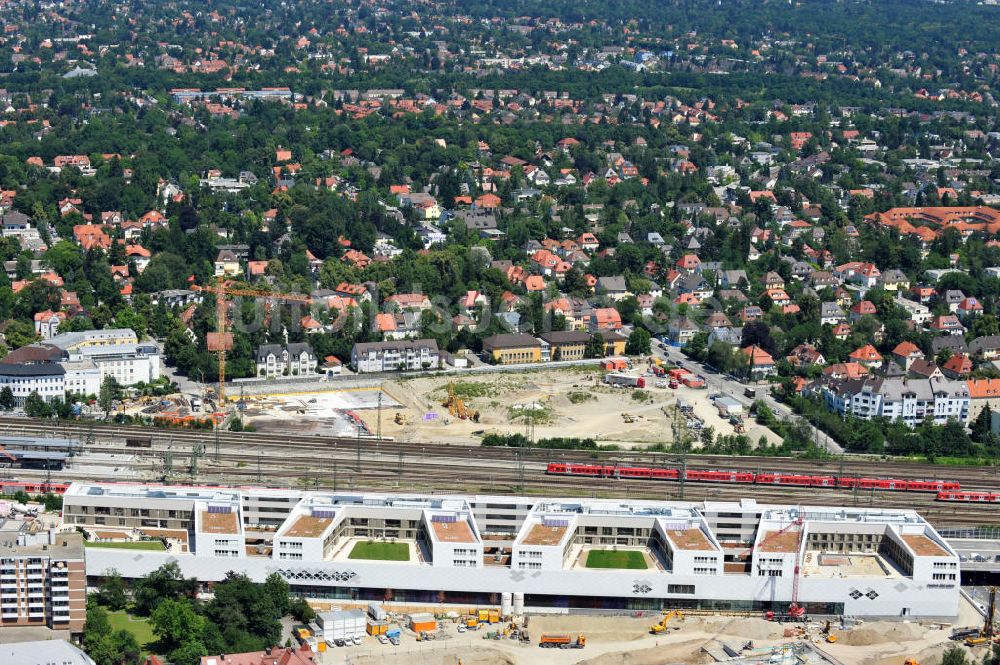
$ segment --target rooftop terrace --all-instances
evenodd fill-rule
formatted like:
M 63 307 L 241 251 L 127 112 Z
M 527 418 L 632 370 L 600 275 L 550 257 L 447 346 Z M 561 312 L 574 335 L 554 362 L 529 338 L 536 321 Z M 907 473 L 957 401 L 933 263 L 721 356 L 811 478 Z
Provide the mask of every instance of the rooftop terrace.
M 439 541 L 449 543 L 474 543 L 475 539 L 471 529 L 465 520 L 454 522 L 444 522 L 432 521 L 431 523 L 435 536 Z
M 797 529 L 790 529 L 784 532 L 774 531 L 769 531 L 764 533 L 759 542 L 756 549 L 763 552 L 780 553 L 794 553 L 798 551 L 799 542 L 801 535 L 801 531 Z
M 672 543 L 680 550 L 697 550 L 695 551 L 709 550 L 714 551 L 715 549 L 699 528 L 691 528 L 689 529 L 667 529 L 666 533 Z
M 321 517 L 316 517 L 309 515 L 301 515 L 282 535 L 287 537 L 310 538 L 315 538 L 320 536 L 332 522 L 333 518 Z
M 919 556 L 948 556 L 947 552 L 935 542 L 923 534 L 917 534 L 915 535 L 903 535 L 902 538 L 907 545 Z
M 532 546 L 553 546 L 558 544 L 562 539 L 568 529 L 568 526 L 555 526 L 536 523 L 529 531 L 522 540 L 521 544 Z
M 238 527 L 237 515 L 233 512 L 221 513 L 215 513 L 204 510 L 201 513 L 201 529 L 203 533 L 218 534 L 235 534 L 239 532 Z

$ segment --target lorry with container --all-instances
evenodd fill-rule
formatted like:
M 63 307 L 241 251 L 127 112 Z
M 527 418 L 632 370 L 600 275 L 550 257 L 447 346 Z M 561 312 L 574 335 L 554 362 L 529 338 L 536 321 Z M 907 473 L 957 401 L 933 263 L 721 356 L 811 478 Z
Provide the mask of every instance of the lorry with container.
M 644 377 L 637 377 L 616 373 L 609 373 L 604 376 L 604 382 L 609 385 L 616 386 L 639 388 L 645 388 L 646 385 Z
M 756 389 L 751 387 L 746 387 L 744 391 L 744 397 L 751 399 L 755 399 L 757 395 Z
M 584 635 L 580 634 L 575 637 L 567 634 L 541 634 L 539 645 L 542 648 L 583 649 L 586 644 L 586 639 Z

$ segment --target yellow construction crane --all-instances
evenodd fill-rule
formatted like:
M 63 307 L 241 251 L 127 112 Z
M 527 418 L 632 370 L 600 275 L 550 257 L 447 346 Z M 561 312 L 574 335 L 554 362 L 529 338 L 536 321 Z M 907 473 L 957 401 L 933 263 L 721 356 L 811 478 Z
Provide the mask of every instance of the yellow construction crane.
M 454 382 L 450 382 L 447 387 L 447 398 L 441 405 L 448 408 L 451 416 L 457 417 L 463 420 L 470 419 L 475 422 L 479 422 L 480 414 L 478 411 L 471 409 L 465 404 L 463 399 L 456 394 Z
M 231 288 L 225 280 L 220 277 L 216 285 L 209 285 L 195 288 L 205 292 L 214 293 L 216 298 L 216 333 L 208 333 L 207 343 L 208 351 L 217 353 L 218 365 L 218 403 L 222 406 L 226 405 L 225 384 L 225 372 L 226 352 L 233 347 L 233 334 L 226 331 L 226 303 L 227 296 L 244 296 L 290 302 L 312 303 L 312 299 L 308 295 L 275 293 L 255 289 Z

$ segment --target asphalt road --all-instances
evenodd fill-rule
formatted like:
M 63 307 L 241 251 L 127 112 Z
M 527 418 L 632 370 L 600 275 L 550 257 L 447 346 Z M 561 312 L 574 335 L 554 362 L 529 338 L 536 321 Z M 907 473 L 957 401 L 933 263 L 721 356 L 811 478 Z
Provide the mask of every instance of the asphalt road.
M 704 366 L 683 354 L 679 348 L 665 345 L 654 339 L 652 349 L 654 355 L 675 364 L 679 364 L 704 377 L 709 392 L 718 392 L 735 398 L 748 405 L 753 401 L 743 395 L 747 387 L 757 387 L 757 398 L 769 407 L 779 419 L 791 419 L 794 415 L 790 408 L 774 399 L 765 386 L 744 384 L 721 373 L 708 371 Z M 812 440 L 833 454 L 844 454 L 843 448 L 823 432 L 810 425 Z

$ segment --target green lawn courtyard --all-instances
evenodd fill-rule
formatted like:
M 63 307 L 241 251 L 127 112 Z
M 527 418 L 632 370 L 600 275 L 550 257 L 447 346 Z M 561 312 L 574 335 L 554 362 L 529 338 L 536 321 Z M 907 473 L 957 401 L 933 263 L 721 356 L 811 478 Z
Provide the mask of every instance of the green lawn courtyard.
M 409 546 L 405 543 L 393 543 L 383 542 L 367 541 L 357 543 L 351 551 L 348 558 L 353 559 L 381 560 L 386 561 L 410 561 Z
M 85 541 L 85 547 L 123 549 L 149 551 L 165 551 L 166 549 L 162 542 L 158 540 L 151 541 L 103 541 L 99 542 Z
M 620 569 L 647 569 L 647 565 L 643 553 L 638 551 L 628 551 L 592 550 L 588 552 L 585 566 L 589 568 Z
M 123 611 L 115 612 L 108 611 L 108 616 L 109 622 L 113 631 L 125 630 L 133 635 L 144 652 L 148 652 L 149 648 L 156 640 L 151 626 L 146 619 L 134 617 Z

